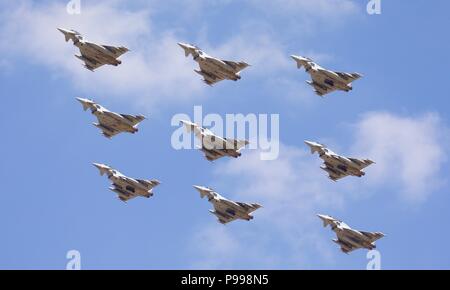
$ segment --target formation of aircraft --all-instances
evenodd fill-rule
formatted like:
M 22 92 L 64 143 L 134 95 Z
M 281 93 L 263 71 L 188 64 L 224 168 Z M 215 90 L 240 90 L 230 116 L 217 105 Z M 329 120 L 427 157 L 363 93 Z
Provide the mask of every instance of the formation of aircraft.
M 76 98 L 82 104 L 85 111 L 89 109 L 91 110 L 92 114 L 96 116 L 98 120 L 98 123 L 94 123 L 93 125 L 98 128 L 102 131 L 102 135 L 110 139 L 119 133 L 126 132 L 134 134 L 139 131 L 137 127 L 145 118 L 144 116 L 140 115 L 134 115 L 120 114 L 110 111 L 98 104 L 91 100 L 86 99 L 82 98 Z
M 112 183 L 112 187 L 110 187 L 110 190 L 118 194 L 118 197 L 121 201 L 126 202 L 131 199 L 138 197 L 144 197 L 149 198 L 153 196 L 153 188 L 159 185 L 161 183 L 157 180 L 150 180 L 136 179 L 128 177 L 116 170 L 104 164 L 95 163 L 93 164 L 100 172 L 100 176 L 106 174 Z
M 362 77 L 362 75 L 358 73 L 337 72 L 325 69 L 320 66 L 309 58 L 300 56 L 293 55 L 291 56 L 296 62 L 298 68 L 304 67 L 307 73 L 311 74 L 312 81 L 307 81 L 307 85 L 308 84 L 313 87 L 316 94 L 320 96 L 323 96 L 337 90 L 341 90 L 347 92 L 351 91 L 353 88 L 351 83 L 356 80 Z
M 319 154 L 320 158 L 324 161 L 324 165 L 320 167 L 329 174 L 329 178 L 334 181 L 337 181 L 347 176 L 354 176 L 361 177 L 365 175 L 365 172 L 361 170 L 374 163 L 372 160 L 366 159 L 363 160 L 354 158 L 350 158 L 339 155 L 335 153 L 321 144 L 315 142 L 307 141 L 304 142 L 310 147 L 312 155 L 316 152 Z
M 199 64 L 200 70 L 194 70 L 203 77 L 205 83 L 211 86 L 223 80 L 231 80 L 236 81 L 241 79 L 240 72 L 250 65 L 245 62 L 239 62 L 223 60 L 209 56 L 196 46 L 183 43 L 177 43 L 185 52 L 186 57 L 192 55 L 194 59 Z M 311 74 L 312 80 L 306 83 L 314 87 L 315 92 L 321 96 L 339 90 L 348 92 L 352 90 L 352 82 L 362 77 L 360 73 L 350 73 L 336 72 L 324 69 L 308 58 L 293 55 L 292 58 L 296 61 L 298 68 L 304 67 L 307 72 Z M 87 69 L 92 71 L 106 64 L 116 66 L 122 63 L 118 58 L 129 50 L 124 47 L 116 47 L 97 44 L 83 40 L 82 35 L 76 31 L 57 28 L 60 32 L 64 34 L 66 42 L 72 40 L 74 45 L 79 48 L 81 55 L 75 56 L 84 62 Z M 188 132 L 192 132 L 201 142 L 200 150 L 204 153 L 206 160 L 213 161 L 226 156 L 236 158 L 241 156 L 241 150 L 250 143 L 246 140 L 237 140 L 224 138 L 214 134 L 209 130 L 189 121 L 181 121 L 181 125 L 185 127 Z M 99 121 L 93 125 L 101 130 L 105 137 L 110 138 L 122 132 L 134 133 L 138 132 L 137 126 L 146 118 L 141 115 L 135 115 L 119 114 L 108 110 L 91 100 L 81 98 L 77 98 L 86 112 L 89 108 Z M 304 141 L 310 148 L 313 155 L 316 151 L 325 163 L 321 168 L 327 172 L 331 180 L 336 181 L 347 176 L 356 176 L 361 177 L 365 175 L 363 169 L 375 162 L 368 159 L 358 159 L 341 156 L 333 152 L 325 146 L 316 142 Z M 249 221 L 253 219 L 252 213 L 263 206 L 256 203 L 246 203 L 229 200 L 208 187 L 194 186 L 200 193 L 201 198 L 207 197 L 214 207 L 210 212 L 215 215 L 220 223 L 226 224 L 239 219 Z M 94 163 L 101 175 L 106 174 L 113 184 L 109 189 L 116 193 L 121 201 L 125 202 L 137 197 L 143 197 L 150 198 L 153 194 L 153 189 L 161 183 L 157 180 L 147 180 L 131 178 L 104 164 Z M 383 237 L 384 233 L 358 231 L 351 228 L 343 222 L 326 215 L 317 215 L 323 222 L 325 227 L 329 224 L 338 237 L 335 241 L 344 253 L 349 253 L 357 249 L 363 248 L 371 250 L 376 247 L 375 241 Z
M 260 204 L 254 203 L 247 203 L 232 201 L 222 196 L 218 193 L 211 189 L 207 187 L 199 186 L 194 186 L 200 193 L 201 198 L 207 197 L 209 202 L 213 204 L 214 210 L 209 211 L 218 218 L 218 222 L 222 224 L 226 224 L 235 220 L 240 219 L 249 221 L 254 218 L 251 213 L 262 207 Z
M 62 28 L 58 28 L 59 31 L 64 34 L 66 42 L 72 40 L 74 45 L 80 50 L 81 55 L 74 55 L 79 59 L 83 61 L 86 69 L 93 71 L 100 67 L 104 65 L 110 65 L 117 66 L 123 63 L 118 58 L 125 53 L 129 51 L 125 46 L 118 47 L 98 44 L 84 40 L 82 35 L 78 32 L 74 30 L 69 30 Z
M 337 239 L 332 240 L 341 247 L 342 252 L 347 254 L 355 250 L 362 248 L 372 250 L 376 248 L 375 242 L 386 235 L 380 232 L 368 232 L 360 231 L 353 229 L 343 222 L 332 217 L 325 215 L 318 214 L 318 216 L 323 222 L 324 227 L 330 226 L 332 230 L 336 233 Z
M 239 151 L 243 148 L 250 143 L 246 140 L 237 140 L 224 138 L 216 135 L 209 130 L 205 128 L 201 127 L 194 123 L 187 121 L 181 121 L 181 124 L 184 125 L 188 133 L 194 132 L 194 134 L 200 141 L 202 145 L 198 148 L 204 153 L 206 159 L 209 161 L 213 161 L 226 156 L 236 158 L 240 157 L 243 154 Z
M 203 77 L 205 83 L 212 86 L 216 83 L 226 79 L 229 80 L 237 81 L 241 79 L 240 72 L 250 65 L 242 61 L 238 62 L 219 59 L 208 55 L 199 48 L 193 45 L 182 43 L 181 42 L 177 44 L 185 51 L 185 57 L 192 55 L 194 60 L 199 64 L 200 70 L 193 70 L 197 73 Z

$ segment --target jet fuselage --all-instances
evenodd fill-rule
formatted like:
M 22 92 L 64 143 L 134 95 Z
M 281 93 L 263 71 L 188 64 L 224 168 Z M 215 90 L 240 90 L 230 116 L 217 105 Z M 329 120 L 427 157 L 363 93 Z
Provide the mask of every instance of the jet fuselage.
M 336 170 L 343 173 L 361 177 L 365 175 L 366 174 L 362 170 L 358 169 L 357 165 L 347 158 L 336 154 L 335 153 L 328 150 L 328 152 L 326 152 L 319 154 L 320 158 L 324 160 L 325 164 L 329 164 L 328 165 L 333 168 L 331 170 Z M 331 169 L 326 167 L 321 167 L 322 169 L 326 171 L 327 171 Z
M 232 217 L 235 217 L 249 221 L 253 219 L 253 216 L 250 215 L 247 210 L 246 210 L 241 206 L 234 202 L 224 198 L 221 197 L 215 198 L 209 200 L 214 206 L 216 210 L 216 211 L 212 213 L 217 214 L 221 215 L 224 213 Z
M 119 197 L 124 196 L 127 200 L 131 196 L 143 196 L 148 198 L 153 195 L 152 188 L 149 188 L 136 180 L 125 176 L 120 173 L 114 174 L 108 174 L 108 178 L 113 182 L 114 187 L 109 188 L 113 191 L 117 193 Z
M 306 71 L 310 73 L 312 77 L 315 81 L 316 85 L 324 87 L 328 90 L 333 89 L 337 89 L 345 91 L 349 91 L 353 89 L 351 83 L 348 84 L 343 81 L 341 77 L 333 71 L 327 70 L 314 63 L 311 63 L 312 69 L 306 69 Z
M 109 128 L 111 125 L 112 129 L 123 132 L 135 133 L 139 131 L 137 127 L 138 125 L 139 124 L 134 125 L 132 122 L 118 114 L 110 111 L 102 111 L 98 110 L 93 112 L 93 113 L 98 119 L 103 121 L 102 122 L 102 124 L 93 124 L 97 127 L 104 127 Z
M 235 73 L 234 69 L 221 60 L 207 55 L 203 53 L 199 53 L 201 54 L 194 55 L 194 60 L 198 62 L 201 67 L 206 71 L 210 72 L 215 75 L 222 77 L 226 79 L 237 80 L 241 79 L 240 73 Z M 212 77 L 204 72 L 200 72 L 196 71 L 197 73 L 204 74 L 209 77 Z
M 112 65 L 117 66 L 123 62 L 115 58 L 114 54 L 104 47 L 93 43 L 81 40 L 73 44 L 78 47 L 83 53 L 81 53 L 87 57 L 77 56 L 78 58 L 89 61 L 90 58 L 98 62 Z

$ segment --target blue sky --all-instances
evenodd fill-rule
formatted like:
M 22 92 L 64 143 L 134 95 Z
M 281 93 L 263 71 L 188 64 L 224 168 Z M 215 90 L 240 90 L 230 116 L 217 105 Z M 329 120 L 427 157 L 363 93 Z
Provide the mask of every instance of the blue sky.
M 449 98 L 445 87 L 449 76 L 448 1 L 382 1 L 382 15 L 371 16 L 366 13 L 366 1 L 337 0 L 207 1 L 94 1 L 82 0 L 81 15 L 69 15 L 66 10 L 67 1 L 5 1 L 0 2 L 0 60 L 2 153 L 0 171 L 3 181 L 0 197 L 1 236 L 0 243 L 0 269 L 65 269 L 67 261 L 66 254 L 72 248 L 81 252 L 82 269 L 365 269 L 368 260 L 363 250 L 344 256 L 330 239 L 335 238 L 330 230 L 322 228 L 316 212 L 332 215 L 361 230 L 385 232 L 388 236 L 378 242 L 383 269 L 449 269 L 450 261 L 446 224 L 449 219 Z M 202 105 L 204 113 L 280 114 L 280 157 L 273 161 L 260 161 L 258 151 L 244 150 L 242 158 L 209 163 L 196 150 L 175 151 L 171 146 L 171 118 L 178 113 L 193 114 L 194 105 Z M 204 85 L 193 71 L 195 63 L 175 44 L 180 41 L 195 43 L 210 54 L 225 58 L 248 61 L 252 66 L 243 72 L 240 82 L 223 82 L 212 88 Z M 119 68 L 105 67 L 93 73 L 82 68 L 72 45 L 66 43 L 56 27 L 79 29 L 89 40 L 128 46 L 132 51 L 122 57 L 123 63 Z M 343 71 L 357 71 L 365 75 L 350 94 L 338 92 L 321 99 L 304 82 L 310 77 L 289 58 L 290 54 L 306 55 L 328 68 Z M 376 160 L 363 179 L 349 178 L 336 184 L 329 181 L 319 168 L 321 160 L 311 155 L 303 143 L 305 139 L 322 141 L 339 153 Z M 104 139 L 91 124 L 94 120 L 74 99 L 79 96 L 92 98 L 111 110 L 148 116 L 137 135 L 120 135 L 112 140 Z M 192 184 L 209 185 L 225 196 L 241 201 L 256 202 L 264 204 L 251 223 L 240 221 L 222 227 L 208 212 L 211 206 L 192 188 Z M 136 199 L 124 205 L 108 190 L 109 182 L 92 166 L 92 162 L 106 163 L 133 177 L 158 179 L 163 182 L 152 199 Z

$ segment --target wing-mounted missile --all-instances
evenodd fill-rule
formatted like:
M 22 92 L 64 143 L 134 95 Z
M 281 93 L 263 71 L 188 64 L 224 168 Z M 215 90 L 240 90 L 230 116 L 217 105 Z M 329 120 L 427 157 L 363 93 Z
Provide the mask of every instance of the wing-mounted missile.
M 112 170 L 111 167 L 108 166 L 104 164 L 95 163 L 93 164 L 98 170 L 99 168 L 100 174 L 102 177 L 105 173 L 109 173 Z
M 226 224 L 227 222 L 231 217 L 228 215 L 224 213 L 212 210 L 209 210 L 209 212 L 218 218 L 218 222 L 222 224 Z
M 339 175 L 339 172 L 326 165 L 322 165 L 320 168 L 328 173 L 328 174 L 333 175 Z
M 120 200 L 126 203 L 130 198 L 131 197 L 130 194 L 122 190 L 115 187 L 110 187 L 109 189 L 113 192 L 115 192 Z
M 214 82 L 217 78 L 216 76 L 209 74 L 200 70 L 194 70 L 194 72 L 200 75 L 204 78 L 203 82 L 210 86 L 213 86 Z
M 356 165 L 361 167 L 364 168 L 371 165 L 375 163 L 375 162 L 369 159 L 364 159 L 362 160 L 354 158 L 347 158 L 351 161 L 356 164 Z
M 258 210 L 256 209 L 262 208 L 262 205 L 261 205 L 257 203 L 253 203 L 247 204 L 249 203 L 235 202 L 249 212 L 252 212 Z
M 339 72 L 335 72 L 336 74 L 344 80 L 347 81 L 354 81 L 359 79 L 363 77 L 363 75 L 359 73 L 355 72 L 353 73 Z
M 142 115 L 136 115 L 120 114 L 120 116 L 127 120 L 129 122 L 130 122 L 136 129 L 139 124 L 140 123 L 146 119 L 146 117 Z
M 203 77 L 207 79 L 215 79 L 215 76 L 209 74 L 199 70 L 194 70 L 194 72 L 195 72 Z
M 250 144 L 251 143 L 247 140 L 239 140 L 224 138 L 225 142 L 226 140 L 225 149 L 230 149 L 235 150 L 238 152 L 244 148 L 246 146 Z
M 83 56 L 77 55 L 74 56 L 84 62 L 84 67 L 89 70 L 94 71 L 93 67 L 94 69 L 96 65 L 96 64 L 89 59 Z
M 137 180 L 139 183 L 145 186 L 150 189 L 157 186 L 161 184 L 162 183 L 158 180 L 154 179 L 155 180 Z
M 226 155 L 221 151 L 215 150 L 209 150 L 203 146 L 196 146 L 196 149 L 200 150 L 203 152 L 206 159 L 211 162 L 215 161 L 215 160 L 224 156 Z
M 351 252 L 352 248 L 348 245 L 336 239 L 332 239 L 332 241 L 341 247 L 341 251 L 346 254 L 350 254 L 348 253 Z
M 98 123 L 91 124 L 102 131 L 102 135 L 107 138 L 110 139 L 115 135 L 118 133 L 116 132 L 115 132 L 108 128 Z

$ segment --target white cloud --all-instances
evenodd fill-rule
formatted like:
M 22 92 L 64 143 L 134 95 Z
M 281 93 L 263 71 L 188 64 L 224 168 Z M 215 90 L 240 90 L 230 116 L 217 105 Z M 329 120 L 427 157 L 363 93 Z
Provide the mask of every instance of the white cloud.
M 211 50 L 211 54 L 219 55 L 224 58 L 243 60 L 256 67 L 253 74 L 260 74 L 275 73 L 282 69 L 288 68 L 291 63 L 282 46 L 278 43 L 273 41 L 274 37 L 266 33 L 259 33 L 255 34 L 254 31 L 244 30 L 240 34 L 230 39 L 225 43 Z
M 4 4 L 0 19 L 1 52 L 10 56 L 30 59 L 37 64 L 50 67 L 53 77 L 60 78 L 69 77 L 80 92 L 89 93 L 89 97 L 112 97 L 125 99 L 135 105 L 148 108 L 156 104 L 170 105 L 178 102 L 200 100 L 208 90 L 193 71 L 196 65 L 191 59 L 184 58 L 182 52 L 176 43 L 180 41 L 198 42 L 208 53 L 224 58 L 241 59 L 251 63 L 254 67 L 248 69 L 247 75 L 270 80 L 278 74 L 295 68 L 289 58 L 290 54 L 280 42 L 282 38 L 270 29 L 270 20 L 257 13 L 251 18 L 242 15 L 243 19 L 236 21 L 235 34 L 226 40 L 217 41 L 212 45 L 204 33 L 209 28 L 198 15 L 219 9 L 230 9 L 230 5 L 242 7 L 242 2 L 238 5 L 233 1 L 196 1 L 194 5 L 189 1 L 162 3 L 158 1 L 138 1 L 132 5 L 123 0 L 82 2 L 81 15 L 69 15 L 66 10 L 66 2 L 54 2 L 46 1 L 39 3 L 28 0 L 20 0 Z M 62 36 L 55 27 L 65 27 L 79 30 L 86 38 L 96 42 L 129 47 L 132 51 L 122 56 L 123 64 L 116 68 L 108 67 L 102 68 L 93 73 L 85 70 L 73 55 L 79 51 L 69 43 L 65 43 Z M 330 12 L 342 16 L 353 9 L 348 1 L 321 0 L 319 1 L 277 1 L 277 6 L 270 1 L 246 2 L 247 8 L 271 7 L 290 18 L 297 19 L 294 11 L 303 11 L 308 19 L 329 17 Z M 172 24 L 162 26 L 158 21 L 158 12 L 173 17 L 177 15 Z M 195 27 L 194 31 L 186 29 Z M 284 79 L 280 83 L 288 81 Z
M 319 220 L 315 215 L 320 209 L 332 208 L 336 210 L 343 206 L 345 197 L 341 192 L 343 187 L 328 180 L 325 174 L 318 168 L 319 162 L 316 158 L 310 155 L 305 148 L 300 149 L 281 145 L 280 158 L 274 161 L 261 161 L 258 152 L 246 152 L 240 159 L 230 161 L 218 167 L 216 171 L 217 180 L 216 184 L 230 183 L 234 185 L 234 192 L 221 192 L 220 186 L 214 189 L 233 199 L 246 202 L 257 202 L 265 206 L 254 213 L 255 219 L 250 222 L 251 226 L 241 221 L 222 227 L 211 216 L 211 225 L 198 233 L 192 242 L 193 251 L 198 259 L 192 263 L 197 266 L 202 265 L 208 268 L 220 268 L 227 267 L 232 268 L 236 265 L 263 268 L 305 268 L 309 264 L 318 262 L 333 263 L 333 247 L 329 243 Z M 233 244 L 232 248 L 225 247 L 224 253 L 219 245 L 225 242 Z M 220 228 L 217 233 L 211 230 L 212 227 Z M 199 243 L 199 237 L 203 237 L 203 242 Z M 206 243 L 210 249 L 203 249 Z M 219 247 L 222 250 L 211 250 Z M 319 170 L 310 170 L 314 168 Z
M 222 227 L 212 220 L 204 230 L 200 230 L 190 245 L 196 258 L 193 264 L 208 268 L 233 268 L 236 264 L 241 267 L 280 268 L 303 268 L 318 265 L 332 268 L 335 263 L 335 256 L 340 254 L 336 246 L 329 241 L 332 234 L 323 229 L 315 214 L 320 213 L 335 215 L 350 206 L 349 202 L 353 200 L 375 198 L 392 199 L 392 195 L 399 194 L 401 201 L 422 202 L 447 178 L 441 171 L 447 158 L 449 140 L 443 140 L 450 130 L 444 126 L 436 114 L 430 114 L 417 118 L 409 118 L 381 112 L 368 113 L 350 128 L 354 129 L 352 142 L 356 143 L 350 151 L 354 157 L 369 157 L 378 162 L 365 170 L 367 174 L 363 179 L 349 177 L 336 183 L 330 181 L 319 167 L 322 161 L 316 156 L 312 156 L 306 146 L 298 147 L 280 146 L 280 159 L 273 161 L 260 161 L 258 152 L 244 152 L 242 158 L 219 165 L 215 172 L 216 178 L 208 186 L 213 186 L 215 190 L 234 200 L 261 203 L 264 207 L 256 211 L 251 226 L 241 221 Z M 231 192 L 224 192 L 221 188 L 229 188 L 230 183 L 233 188 Z M 325 138 L 331 146 L 336 143 L 334 139 Z M 205 244 L 209 249 L 205 250 Z
M 49 66 L 57 77 L 68 75 L 78 88 L 97 94 L 130 97 L 139 105 L 150 105 L 163 99 L 166 103 L 198 97 L 201 92 L 202 84 L 192 72 L 192 67 L 184 57 L 182 52 L 177 45 L 178 40 L 172 31 L 168 30 L 160 32 L 153 28 L 153 24 L 150 20 L 150 11 L 144 9 L 136 11 L 126 10 L 119 4 L 123 1 L 98 1 L 93 4 L 83 3 L 81 15 L 67 15 L 65 3 L 57 3 L 40 5 L 29 1 L 20 1 L 7 13 L 3 13 L 1 22 L 0 35 L 2 42 L 0 50 L 14 56 L 27 57 L 37 63 Z M 79 51 L 70 43 L 65 43 L 62 34 L 55 29 L 58 27 L 73 28 L 83 33 L 86 38 L 98 42 L 113 45 L 123 45 L 129 47 L 132 51 L 122 56 L 123 64 L 116 68 L 106 67 L 92 73 L 82 68 L 80 61 L 72 56 Z
M 368 156 L 377 162 L 367 176 L 368 182 L 371 186 L 382 185 L 391 185 L 398 189 L 403 199 L 412 202 L 423 202 L 439 186 L 446 181 L 446 177 L 441 174 L 442 167 L 447 160 L 448 148 L 448 143 L 444 138 L 449 131 L 447 127 L 442 124 L 437 114 L 428 114 L 417 118 L 397 116 L 386 112 L 367 113 L 356 125 L 354 152 Z

